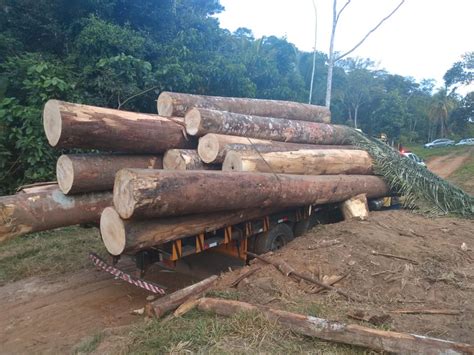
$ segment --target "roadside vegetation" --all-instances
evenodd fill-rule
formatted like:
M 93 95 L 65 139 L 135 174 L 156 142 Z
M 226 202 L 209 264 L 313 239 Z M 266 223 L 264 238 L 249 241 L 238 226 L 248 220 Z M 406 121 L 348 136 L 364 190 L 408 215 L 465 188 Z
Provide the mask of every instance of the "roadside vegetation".
M 57 230 L 37 233 L 13 239 L 7 242 L 3 243 L 0 249 L 0 285 L 33 276 L 41 276 L 55 274 L 59 274 L 79 270 L 91 266 L 91 262 L 88 258 L 88 252 L 93 251 L 105 255 L 105 249 L 101 241 L 96 228 L 69 227 Z

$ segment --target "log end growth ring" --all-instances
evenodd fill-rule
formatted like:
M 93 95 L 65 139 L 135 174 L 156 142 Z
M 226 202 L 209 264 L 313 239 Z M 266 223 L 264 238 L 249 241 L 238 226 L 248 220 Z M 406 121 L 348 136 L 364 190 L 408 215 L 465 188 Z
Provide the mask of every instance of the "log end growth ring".
M 163 160 L 163 168 L 166 170 L 186 170 L 186 164 L 179 150 L 175 149 L 172 149 L 167 151 L 164 155 Z
M 198 134 L 200 125 L 201 123 L 201 115 L 199 109 L 193 108 L 186 113 L 185 118 L 185 122 L 186 130 L 188 134 L 194 136 Z
M 157 103 L 158 113 L 161 116 L 167 117 L 171 117 L 173 114 L 173 101 L 171 96 L 166 92 L 163 92 L 159 95 Z
M 241 157 L 239 153 L 234 151 L 229 151 L 227 153 L 222 166 L 222 170 L 225 171 L 243 171 L 243 166 Z
M 124 224 L 118 213 L 112 207 L 108 207 L 104 209 L 101 215 L 100 224 L 100 230 L 103 242 L 108 252 L 113 255 L 117 256 L 123 253 L 126 243 L 126 236 Z
M 66 155 L 61 155 L 58 160 L 56 166 L 56 173 L 58 184 L 60 189 L 64 194 L 68 194 L 71 190 L 74 183 L 74 168 L 72 160 Z
M 116 173 L 115 183 L 114 181 L 113 200 L 115 209 L 120 216 L 125 219 L 131 218 L 134 212 L 135 202 L 133 192 L 132 181 L 134 178 L 134 174 L 127 169 L 123 169 Z
M 57 145 L 61 137 L 62 126 L 62 122 L 60 110 L 60 105 L 58 100 L 50 100 L 44 105 L 43 116 L 43 125 L 46 137 L 49 143 L 53 147 Z
M 199 139 L 198 150 L 198 154 L 201 159 L 204 163 L 213 163 L 217 157 L 219 153 L 219 144 L 218 139 L 215 135 L 209 134 Z

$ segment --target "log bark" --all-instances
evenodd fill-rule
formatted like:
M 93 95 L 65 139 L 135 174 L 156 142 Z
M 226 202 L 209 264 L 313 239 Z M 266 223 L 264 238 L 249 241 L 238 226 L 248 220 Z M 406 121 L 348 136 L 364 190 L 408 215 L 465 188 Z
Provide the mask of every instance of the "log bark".
M 201 298 L 197 304 L 197 308 L 202 311 L 211 312 L 224 316 L 231 316 L 240 312 L 260 312 L 268 319 L 279 323 L 297 333 L 330 341 L 360 346 L 381 351 L 400 353 L 443 354 L 474 354 L 474 349 L 473 345 L 406 333 L 380 330 L 352 324 L 346 324 L 321 318 L 293 313 L 238 301 L 209 298 Z
M 159 97 L 157 105 L 159 114 L 166 117 L 173 116 L 184 116 L 189 109 L 194 108 L 204 108 L 267 117 L 275 117 L 292 120 L 319 122 L 329 123 L 331 118 L 330 110 L 326 107 L 286 101 L 240 98 L 209 96 L 185 94 L 169 92 L 162 92 Z
M 383 180 L 376 176 L 352 175 L 337 175 L 314 176 L 258 173 L 245 173 L 202 171 L 182 171 L 178 172 L 153 170 L 123 169 L 117 173 L 114 188 L 114 206 L 122 218 L 155 217 L 252 208 L 278 206 L 282 208 L 308 205 L 340 202 L 361 193 L 366 193 L 369 198 L 381 197 L 390 192 Z
M 228 151 L 221 170 L 227 171 L 248 172 L 279 173 L 313 175 L 335 175 L 340 174 L 373 175 L 373 165 L 372 160 L 367 152 L 360 150 L 345 150 L 341 149 L 325 150 L 312 150 L 305 149 L 296 151 L 262 153 L 251 151 Z
M 185 124 L 187 133 L 192 136 L 202 136 L 209 133 L 223 134 L 276 141 L 298 143 L 324 145 L 346 145 L 350 144 L 350 136 L 352 131 L 349 127 L 331 124 L 289 120 L 277 118 L 254 116 L 221 111 L 194 108 L 186 113 L 185 120 Z
M 0 242 L 29 233 L 53 229 L 78 224 L 98 222 L 103 209 L 112 205 L 112 192 L 86 194 L 74 196 L 66 196 L 61 192 L 56 184 L 53 185 L 33 188 L 28 190 L 30 192 L 20 192 L 14 195 L 0 197 Z
M 184 132 L 181 118 L 167 118 L 149 114 L 144 114 L 97 107 L 70 103 L 54 100 L 49 100 L 44 107 L 43 115 L 44 131 L 51 146 L 58 148 L 69 148 L 96 149 L 108 151 L 157 154 L 173 148 L 195 148 L 197 144 L 195 140 L 186 138 Z
M 341 204 L 341 209 L 344 219 L 348 220 L 356 218 L 362 220 L 366 220 L 369 216 L 369 210 L 367 198 L 366 194 L 360 194 L 349 199 L 345 201 Z
M 70 154 L 60 156 L 56 165 L 56 175 L 59 187 L 64 194 L 75 194 L 80 193 L 112 190 L 116 172 L 124 168 L 138 168 L 159 169 L 163 168 L 162 158 L 160 156 L 142 155 L 120 155 L 104 154 L 100 155 L 94 154 Z
M 216 165 L 205 164 L 200 158 L 196 150 L 178 149 L 172 149 L 165 152 L 163 159 L 163 168 L 166 170 L 216 170 L 220 167 Z
M 102 239 L 107 250 L 111 255 L 133 254 L 141 250 L 150 248 L 171 241 L 186 237 L 214 231 L 221 228 L 235 224 L 255 219 L 277 212 L 279 208 L 259 208 L 236 211 L 231 211 L 208 214 L 202 214 L 161 219 L 135 220 L 125 220 L 120 217 L 113 207 L 107 207 L 102 213 L 100 221 L 100 228 Z
M 267 152 L 280 151 L 291 151 L 303 149 L 356 149 L 352 146 L 332 145 L 317 145 L 307 144 L 289 143 L 234 136 L 215 134 L 210 133 L 200 138 L 198 145 L 198 153 L 202 161 L 206 163 L 223 163 L 223 162 L 228 151 L 232 150 L 241 151 Z
M 146 309 L 146 313 L 149 317 L 153 317 L 160 318 L 169 312 L 177 308 L 182 304 L 194 297 L 198 297 L 214 285 L 219 276 L 213 275 L 195 284 L 191 285 L 187 287 L 165 296 L 151 303 L 147 304 Z

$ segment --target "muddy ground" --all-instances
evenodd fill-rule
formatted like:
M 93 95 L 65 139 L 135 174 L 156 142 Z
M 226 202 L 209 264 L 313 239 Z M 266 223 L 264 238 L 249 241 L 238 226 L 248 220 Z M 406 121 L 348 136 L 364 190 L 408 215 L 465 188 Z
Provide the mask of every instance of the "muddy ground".
M 368 221 L 349 221 L 331 225 L 319 226 L 271 256 L 275 260 L 284 260 L 296 270 L 327 281 L 329 277 L 346 276 L 334 286 L 358 296 L 359 302 L 348 301 L 335 293 L 319 292 L 307 282 L 298 282 L 279 273 L 274 267 L 255 261 L 245 268 L 224 273 L 217 286 L 218 291 L 236 295 L 241 300 L 352 323 L 370 324 L 353 318 L 368 318 L 378 315 L 378 327 L 474 343 L 474 221 L 451 218 L 428 218 L 403 211 L 372 212 Z M 130 314 L 145 305 L 148 293 L 119 281 L 91 266 L 81 271 L 59 275 L 37 276 L 0 286 L 0 353 L 12 354 L 37 353 L 73 353 L 81 340 L 109 329 L 143 322 L 142 317 Z M 214 271 L 209 263 L 197 260 L 185 265 L 185 273 L 169 272 L 156 267 L 149 275 L 169 287 L 169 291 L 182 287 L 210 274 L 228 268 L 221 263 Z M 449 176 L 463 163 L 452 157 L 446 160 L 441 159 L 428 165 L 443 176 Z M 402 315 L 390 312 L 404 309 L 447 309 L 456 315 Z M 237 288 L 230 288 L 228 284 L 249 268 L 260 267 L 257 272 L 240 283 Z M 396 255 L 409 260 L 377 255 L 377 253 Z

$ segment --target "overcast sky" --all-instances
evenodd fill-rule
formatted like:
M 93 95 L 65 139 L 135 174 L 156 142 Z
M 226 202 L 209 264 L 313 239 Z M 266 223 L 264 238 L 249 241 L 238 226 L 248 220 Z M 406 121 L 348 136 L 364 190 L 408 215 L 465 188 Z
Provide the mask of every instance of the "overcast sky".
M 442 77 L 455 61 L 459 61 L 463 53 L 474 50 L 474 0 L 406 0 L 403 6 L 375 32 L 367 40 L 352 56 L 369 57 L 391 73 L 414 77 L 418 80 L 432 78 L 442 84 Z M 314 13 L 312 0 L 221 0 L 221 4 L 227 9 L 218 16 L 222 27 L 233 31 L 239 27 L 246 27 L 252 30 L 257 38 L 266 35 L 285 36 L 301 50 L 311 51 L 314 46 Z M 353 0 L 340 17 L 335 46 L 336 51 L 342 52 L 351 48 L 374 26 L 398 4 L 401 0 Z M 317 50 L 328 53 L 330 30 L 332 23 L 332 0 L 316 0 L 318 12 L 318 25 Z M 347 1 L 339 0 L 337 6 L 341 6 Z

